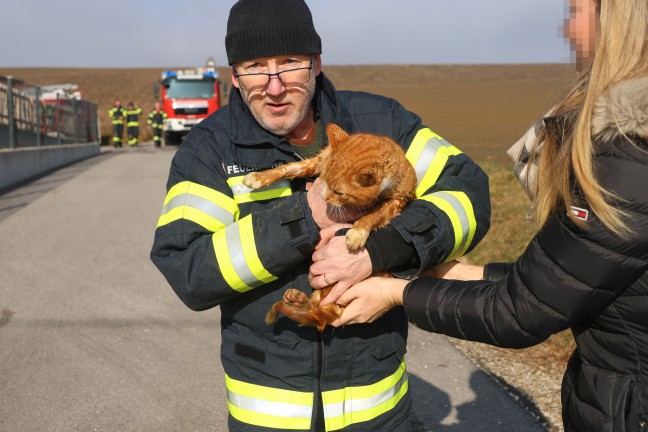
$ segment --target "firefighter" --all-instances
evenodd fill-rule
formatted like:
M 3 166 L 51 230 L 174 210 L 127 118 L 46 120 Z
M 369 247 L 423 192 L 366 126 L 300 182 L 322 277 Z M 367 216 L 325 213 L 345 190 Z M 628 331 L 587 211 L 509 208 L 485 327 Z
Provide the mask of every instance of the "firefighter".
M 164 122 L 167 118 L 166 112 L 161 109 L 161 104 L 158 102 L 156 102 L 153 110 L 149 113 L 147 123 L 152 129 L 153 133 L 153 139 L 155 147 L 161 147 L 162 141 L 163 126 Z
M 141 107 L 135 107 L 133 103 L 129 101 L 127 108 L 125 112 L 127 124 L 127 130 L 128 142 L 129 146 L 138 146 L 139 130 L 139 117 L 142 112 Z
M 114 106 L 109 110 L 108 115 L 110 117 L 113 127 L 113 145 L 115 148 L 122 147 L 123 131 L 123 125 L 126 114 L 125 108 L 124 110 L 119 99 L 114 101 Z
M 162 213 L 157 225 L 150 257 L 182 301 L 194 311 L 220 307 L 221 355 L 229 409 L 228 430 L 232 432 L 309 431 L 409 431 L 411 403 L 405 362 L 408 322 L 403 307 L 395 307 L 373 323 L 319 331 L 282 317 L 271 325 L 265 323 L 266 312 L 292 286 L 306 293 L 333 283 L 335 296 L 375 272 L 392 271 L 412 278 L 428 267 L 467 253 L 481 240 L 489 228 L 490 206 L 487 175 L 466 155 L 424 125 L 420 117 L 392 99 L 367 93 L 337 90 L 322 71 L 321 40 L 314 27 L 310 11 L 304 0 L 239 0 L 230 11 L 225 42 L 233 83 L 229 103 L 195 126 L 173 156 Z M 336 216 L 346 215 L 345 211 L 330 211 L 322 196 L 321 182 L 284 179 L 259 190 L 250 190 L 241 183 L 246 173 L 298 160 L 327 145 L 326 124 L 335 122 L 345 130 L 388 136 L 400 144 L 418 173 L 417 198 L 386 226 L 371 233 L 365 249 L 350 254 L 342 237 L 326 237 L 338 228 Z M 320 235 L 330 240 L 317 246 Z

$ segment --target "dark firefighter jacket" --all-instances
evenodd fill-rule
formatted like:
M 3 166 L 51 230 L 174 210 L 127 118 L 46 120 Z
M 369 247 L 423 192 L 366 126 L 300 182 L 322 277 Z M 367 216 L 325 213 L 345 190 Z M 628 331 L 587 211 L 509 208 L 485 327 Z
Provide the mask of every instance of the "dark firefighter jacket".
M 108 115 L 110 118 L 113 125 L 119 124 L 123 124 L 125 116 L 126 116 L 126 110 L 122 107 L 116 108 L 118 107 L 113 107 L 109 110 Z
M 587 219 L 587 228 L 581 228 L 564 214 L 554 214 L 542 228 L 504 278 L 496 282 L 483 281 L 467 283 L 421 278 L 408 287 L 405 298 L 406 310 L 411 321 L 423 329 L 500 346 L 518 348 L 539 344 L 552 334 L 571 327 L 577 346 L 568 364 L 563 383 L 563 421 L 566 432 L 639 432 L 648 430 L 648 307 L 648 118 L 648 77 L 619 83 L 599 98 L 593 119 L 596 175 L 601 185 L 619 196 L 618 205 L 628 215 L 625 219 L 634 234 L 629 240 L 623 240 L 605 229 L 587 208 L 571 209 Z
M 311 293 L 307 277 L 312 252 L 320 234 L 307 205 L 303 182 L 280 181 L 256 192 L 248 189 L 241 182 L 245 173 L 299 160 L 289 142 L 260 128 L 236 89 L 232 91 L 229 104 L 193 128 L 173 159 L 162 213 L 157 226 L 151 257 L 185 305 L 197 311 L 221 305 L 222 357 L 228 395 L 231 431 L 311 430 L 318 406 L 322 406 L 327 430 L 362 431 L 390 430 L 406 421 L 410 405 L 404 358 L 408 325 L 402 308 L 396 308 L 373 324 L 349 326 L 336 330 L 329 326 L 321 335 L 313 328 L 300 326 L 283 316 L 272 326 L 263 321 L 268 310 L 290 286 Z M 314 103 L 323 125 L 333 121 L 349 132 L 361 131 L 390 136 L 403 146 L 419 177 L 418 198 L 391 223 L 418 254 L 421 268 L 465 254 L 484 236 L 489 226 L 490 210 L 487 175 L 462 152 L 421 124 L 421 119 L 393 100 L 365 93 L 336 91 L 323 73 L 318 78 Z
M 167 116 L 166 112 L 162 110 L 158 111 L 154 109 L 148 114 L 147 124 L 154 128 L 162 129 L 163 127 L 164 120 L 166 120 Z
M 128 128 L 129 127 L 135 127 L 139 126 L 139 116 L 142 112 L 142 111 L 141 107 L 134 107 L 133 109 L 129 109 L 125 110 L 126 119 Z

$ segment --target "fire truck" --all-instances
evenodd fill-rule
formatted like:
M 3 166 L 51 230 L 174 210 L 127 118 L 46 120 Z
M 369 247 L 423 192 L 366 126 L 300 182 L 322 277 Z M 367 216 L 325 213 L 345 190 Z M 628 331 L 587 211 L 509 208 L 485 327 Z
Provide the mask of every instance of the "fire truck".
M 177 70 L 168 70 L 163 72 L 161 79 L 155 86 L 156 99 L 160 100 L 162 108 L 167 113 L 167 119 L 163 128 L 165 144 L 179 144 L 189 132 L 193 126 L 221 107 L 221 82 L 213 64 L 209 64 L 205 67 L 193 69 Z

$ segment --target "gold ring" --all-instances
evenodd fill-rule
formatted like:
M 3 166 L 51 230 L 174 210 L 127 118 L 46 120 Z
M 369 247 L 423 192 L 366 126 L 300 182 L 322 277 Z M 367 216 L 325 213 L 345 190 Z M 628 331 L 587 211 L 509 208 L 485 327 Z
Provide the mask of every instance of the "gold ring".
M 327 281 L 326 276 L 326 274 L 323 274 L 323 278 L 326 284 L 329 285 L 331 284 Z

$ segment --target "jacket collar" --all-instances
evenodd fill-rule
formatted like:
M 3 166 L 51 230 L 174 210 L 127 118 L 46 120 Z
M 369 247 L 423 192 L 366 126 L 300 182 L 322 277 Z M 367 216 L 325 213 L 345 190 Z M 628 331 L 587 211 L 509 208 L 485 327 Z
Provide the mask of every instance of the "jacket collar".
M 610 139 L 620 135 L 635 136 L 648 141 L 648 76 L 643 76 L 623 81 L 614 85 L 597 99 L 592 118 L 592 134 L 606 139 Z

